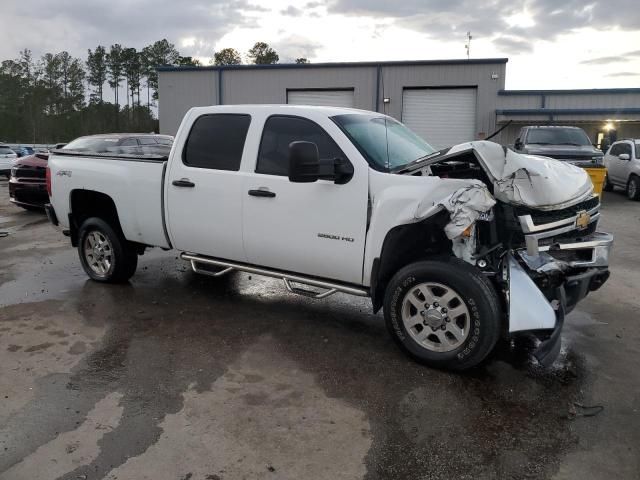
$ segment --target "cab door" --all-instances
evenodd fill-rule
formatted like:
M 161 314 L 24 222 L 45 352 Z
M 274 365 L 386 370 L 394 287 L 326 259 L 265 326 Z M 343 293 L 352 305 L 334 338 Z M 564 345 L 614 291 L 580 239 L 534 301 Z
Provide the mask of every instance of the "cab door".
M 165 183 L 168 217 L 167 227 L 173 247 L 179 250 L 231 260 L 246 261 L 242 241 L 242 196 L 243 178 L 239 171 L 247 134 L 251 119 L 249 115 L 232 113 L 201 115 L 195 120 L 183 145 L 175 144 L 175 152 L 182 152 L 182 157 L 176 156 L 170 164 Z
M 629 163 L 628 161 L 619 159 L 619 155 L 625 153 L 631 154 L 631 146 L 625 142 L 620 142 L 613 145 L 607 155 L 607 174 L 612 182 L 618 184 L 626 184 L 625 166 Z
M 245 249 L 249 263 L 266 267 L 357 284 L 361 284 L 366 231 L 368 192 L 368 166 L 351 161 L 355 173 L 348 183 L 340 185 L 326 179 L 310 183 L 293 183 L 288 180 L 290 142 L 309 141 L 317 145 L 321 159 L 348 159 L 343 150 L 326 129 L 330 129 L 333 135 L 344 142 L 349 142 L 329 118 L 323 126 L 307 118 L 287 115 L 271 115 L 265 122 L 254 171 L 247 172 L 242 190 L 244 208 L 243 213 L 243 236 Z

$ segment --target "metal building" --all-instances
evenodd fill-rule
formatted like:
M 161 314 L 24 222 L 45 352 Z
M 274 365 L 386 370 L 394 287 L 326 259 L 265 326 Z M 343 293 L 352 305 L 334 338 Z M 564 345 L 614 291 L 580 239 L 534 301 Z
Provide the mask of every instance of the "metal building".
M 185 111 L 194 106 L 225 104 L 298 104 L 343 106 L 383 112 L 399 119 L 437 148 L 476 139 L 483 139 L 502 126 L 507 125 L 494 140 L 506 144 L 512 144 L 520 126 L 531 124 L 566 124 L 584 126 L 595 144 L 602 135 L 640 136 L 640 89 L 576 90 L 543 90 L 509 91 L 504 89 L 507 58 L 490 59 L 341 63 L 255 65 L 241 65 L 218 67 L 159 67 L 159 117 L 161 133 L 175 134 Z

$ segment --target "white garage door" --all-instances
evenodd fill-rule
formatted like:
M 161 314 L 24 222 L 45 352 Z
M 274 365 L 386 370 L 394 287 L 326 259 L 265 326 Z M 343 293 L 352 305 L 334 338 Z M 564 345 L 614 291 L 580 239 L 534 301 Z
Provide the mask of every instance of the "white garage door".
M 354 90 L 289 90 L 287 93 L 287 104 L 302 105 L 327 106 L 354 108 Z
M 476 89 L 470 88 L 454 88 L 450 89 L 410 89 L 403 92 L 402 122 L 433 146 L 434 148 L 439 149 L 465 142 L 475 140 L 476 128 Z

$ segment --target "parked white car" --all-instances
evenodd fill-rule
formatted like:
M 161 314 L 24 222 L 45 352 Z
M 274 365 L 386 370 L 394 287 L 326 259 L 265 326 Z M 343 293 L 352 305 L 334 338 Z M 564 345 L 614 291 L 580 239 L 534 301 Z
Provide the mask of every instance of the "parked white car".
M 8 180 L 10 177 L 11 170 L 13 163 L 13 161 L 17 158 L 17 154 L 8 146 L 4 145 L 0 145 L 0 175 L 4 175 Z
M 624 188 L 629 199 L 634 200 L 640 200 L 640 139 L 625 139 L 612 144 L 608 150 L 604 158 L 604 163 L 607 169 L 607 174 L 604 186 L 604 191 L 612 191 L 615 186 Z
M 387 328 L 407 354 L 429 365 L 462 370 L 485 360 L 501 335 L 535 334 L 543 341 L 534 354 L 544 365 L 553 361 L 560 349 L 560 334 L 565 314 L 590 291 L 596 290 L 609 278 L 608 259 L 613 237 L 597 231 L 600 202 L 584 169 L 548 158 L 520 154 L 491 142 L 477 141 L 437 151 L 398 121 L 379 113 L 344 108 L 270 105 L 193 107 L 183 119 L 169 157 L 102 154 L 74 151 L 72 143 L 50 155 L 47 174 L 51 203 L 45 210 L 54 225 L 60 225 L 78 251 L 81 264 L 90 278 L 102 282 L 125 282 L 135 273 L 138 256 L 151 246 L 178 250 L 196 273 L 219 276 L 235 270 L 280 278 L 290 292 L 320 299 L 337 292 L 370 297 L 375 312 L 383 307 Z

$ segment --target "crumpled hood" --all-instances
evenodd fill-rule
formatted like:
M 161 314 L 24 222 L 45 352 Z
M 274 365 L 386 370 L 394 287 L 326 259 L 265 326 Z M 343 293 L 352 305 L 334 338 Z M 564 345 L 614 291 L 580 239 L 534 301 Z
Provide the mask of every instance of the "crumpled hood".
M 593 186 L 589 176 L 584 169 L 575 166 L 568 163 L 545 157 L 518 153 L 490 141 L 478 141 L 458 145 L 449 150 L 448 155 L 456 152 L 472 149 L 476 152 L 489 176 L 493 182 L 495 198 L 506 203 L 544 209 L 575 203 L 592 193 Z

